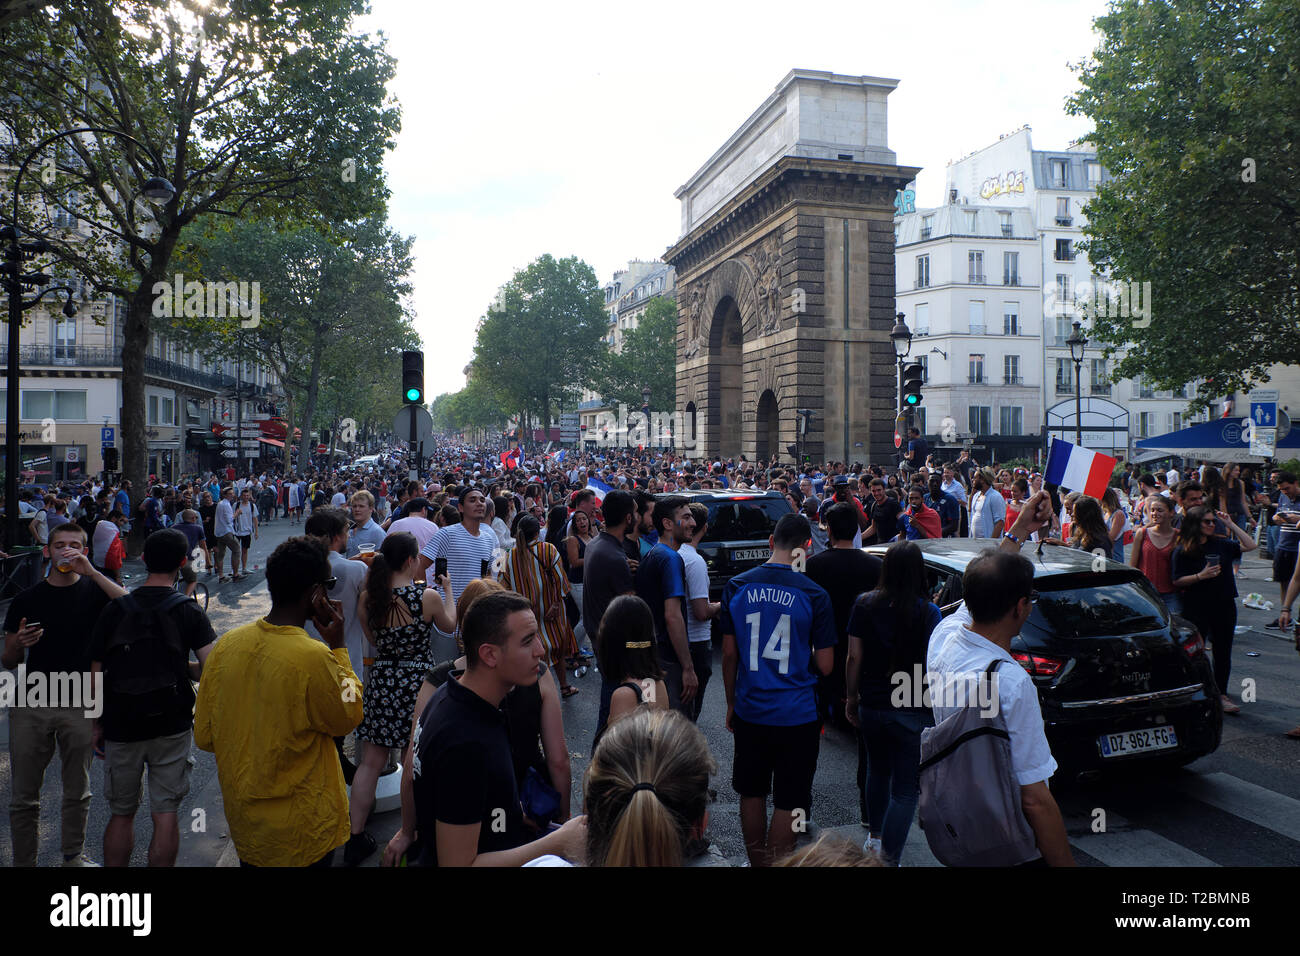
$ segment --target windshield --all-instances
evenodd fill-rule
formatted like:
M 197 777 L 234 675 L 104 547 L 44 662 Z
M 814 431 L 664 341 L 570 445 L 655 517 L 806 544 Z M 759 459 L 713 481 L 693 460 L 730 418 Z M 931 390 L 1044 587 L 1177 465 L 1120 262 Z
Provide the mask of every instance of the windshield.
M 1131 580 L 1058 590 L 1041 590 L 1030 621 L 1043 626 L 1044 621 L 1061 637 L 1094 637 L 1137 633 L 1161 629 L 1167 624 L 1167 613 L 1161 600 L 1147 582 Z
M 702 541 L 707 542 L 742 540 L 747 541 L 761 540 L 765 542 L 781 517 L 792 512 L 788 503 L 784 498 L 766 498 L 743 501 L 727 501 L 708 503 L 709 513 L 709 528 Z

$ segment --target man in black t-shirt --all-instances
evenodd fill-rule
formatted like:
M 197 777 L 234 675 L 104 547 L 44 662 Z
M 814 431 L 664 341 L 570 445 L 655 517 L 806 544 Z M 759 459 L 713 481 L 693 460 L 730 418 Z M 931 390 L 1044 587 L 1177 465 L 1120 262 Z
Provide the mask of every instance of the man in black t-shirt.
M 898 517 L 902 510 L 901 504 L 886 494 L 885 483 L 882 479 L 876 478 L 870 482 L 871 498 L 868 500 L 866 510 L 871 523 L 863 532 L 862 543 L 866 545 L 889 542 L 898 534 Z
M 585 817 L 576 817 L 540 839 L 529 843 L 516 785 L 512 753 L 501 704 L 512 687 L 535 684 L 539 675 L 538 665 L 545 652 L 529 600 L 512 592 L 486 594 L 472 605 L 461 626 L 467 668 L 460 681 L 450 681 L 441 688 L 422 714 L 412 760 L 414 801 L 423 864 L 442 867 L 480 865 L 519 866 L 541 855 L 555 854 L 580 863 L 585 847 Z
M 90 683 L 90 639 L 97 617 L 109 600 L 127 592 L 93 568 L 86 554 L 86 534 L 79 524 L 67 523 L 55 529 L 42 553 L 52 563 L 48 578 L 14 598 L 5 616 L 5 643 L 0 665 L 12 669 L 25 665 L 19 672 L 21 681 L 42 674 L 52 695 L 56 687 L 68 690 Z M 46 769 L 57 745 L 61 758 L 63 795 L 62 848 L 65 866 L 95 866 L 82 855 L 90 798 L 89 770 L 92 757 L 92 719 L 97 700 L 45 699 L 38 705 L 33 699 L 9 708 L 10 758 L 12 781 L 10 824 L 15 866 L 31 867 L 37 864 L 39 799 Z
M 156 531 L 146 539 L 143 556 L 148 575 L 143 584 L 127 597 L 115 600 L 99 616 L 91 642 L 92 672 L 104 674 L 104 709 L 95 723 L 94 740 L 106 760 L 105 781 L 111 816 L 104 835 L 105 866 L 127 866 L 134 846 L 134 818 L 139 805 L 146 765 L 154 830 L 148 853 L 149 866 L 174 866 L 179 846 L 178 808 L 189 791 L 194 702 L 192 679 L 196 679 L 217 637 L 206 615 L 192 599 L 179 599 L 173 586 L 177 573 L 188 560 L 189 544 L 186 535 L 173 527 Z M 156 622 L 154 648 L 144 649 L 139 641 L 126 648 L 112 646 L 130 608 L 145 613 L 155 610 L 169 619 L 176 648 L 171 654 L 155 646 L 168 639 L 166 622 Z M 126 655 L 143 656 L 158 666 L 159 684 L 170 681 L 170 686 L 146 695 L 117 693 L 114 670 Z M 197 657 L 197 663 L 187 661 L 190 651 Z M 175 656 L 177 668 L 165 666 Z
M 627 536 L 638 520 L 636 500 L 630 492 L 616 490 L 607 493 L 601 505 L 606 527 L 586 549 L 583 565 L 583 597 L 582 618 L 600 663 L 603 652 L 598 642 L 600 623 L 608 606 L 617 596 L 635 593 L 635 585 L 627 550 Z M 610 683 L 603 666 L 600 670 L 602 683 L 599 716 L 595 727 L 603 727 L 608 715 L 610 697 L 617 685 Z

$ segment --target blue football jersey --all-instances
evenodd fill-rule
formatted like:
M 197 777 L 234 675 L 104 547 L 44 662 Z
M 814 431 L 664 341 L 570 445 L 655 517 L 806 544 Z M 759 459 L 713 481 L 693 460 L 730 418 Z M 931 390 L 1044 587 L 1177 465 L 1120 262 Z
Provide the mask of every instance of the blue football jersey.
M 836 638 L 833 607 L 826 591 L 805 575 L 793 571 L 789 565 L 767 563 L 732 578 L 724 588 L 721 601 L 721 626 L 724 634 L 734 634 L 739 652 L 735 697 L 735 713 L 748 722 L 773 726 L 793 726 L 818 720 L 815 691 L 816 675 L 811 662 L 813 650 L 836 646 Z

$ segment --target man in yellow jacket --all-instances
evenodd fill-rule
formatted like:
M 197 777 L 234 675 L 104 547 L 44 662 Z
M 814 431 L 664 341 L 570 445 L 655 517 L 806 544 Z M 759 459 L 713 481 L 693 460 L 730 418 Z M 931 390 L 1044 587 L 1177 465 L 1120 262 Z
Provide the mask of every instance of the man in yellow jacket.
M 242 866 L 329 866 L 336 848 L 347 841 L 350 831 L 347 794 L 334 738 L 351 732 L 362 719 L 362 690 L 349 662 L 340 602 L 327 598 L 334 581 L 324 543 L 309 537 L 292 537 L 278 546 L 267 562 L 266 575 L 272 606 L 266 617 L 227 632 L 218 640 L 205 665 L 196 704 L 194 736 L 197 747 L 215 753 L 227 820 Z M 311 617 L 325 644 L 308 636 L 302 625 Z

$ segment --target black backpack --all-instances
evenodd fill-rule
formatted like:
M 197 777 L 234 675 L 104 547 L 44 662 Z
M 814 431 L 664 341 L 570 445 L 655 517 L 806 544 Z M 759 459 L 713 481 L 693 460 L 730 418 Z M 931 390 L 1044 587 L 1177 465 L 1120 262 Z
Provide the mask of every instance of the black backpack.
M 189 650 L 171 613 L 177 607 L 193 599 L 174 591 L 152 608 L 143 607 L 130 592 L 116 600 L 122 615 L 102 654 L 106 694 L 114 709 L 122 708 L 138 718 L 156 716 L 169 712 L 183 695 L 192 694 L 188 676 Z

